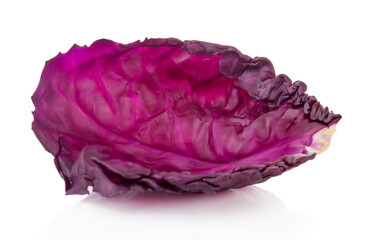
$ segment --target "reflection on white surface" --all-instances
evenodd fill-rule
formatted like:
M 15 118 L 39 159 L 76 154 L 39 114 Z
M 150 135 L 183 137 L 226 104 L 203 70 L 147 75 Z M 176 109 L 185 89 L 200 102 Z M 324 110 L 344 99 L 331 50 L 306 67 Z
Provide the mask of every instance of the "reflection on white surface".
M 241 239 L 302 239 L 313 229 L 314 223 L 306 216 L 287 209 L 282 201 L 271 193 L 256 187 L 248 187 L 241 189 L 227 191 L 211 195 L 195 194 L 174 195 L 150 193 L 135 196 L 112 199 L 104 198 L 97 194 L 92 194 L 56 217 L 40 234 L 42 239 L 168 239 L 226 239 L 230 238 Z

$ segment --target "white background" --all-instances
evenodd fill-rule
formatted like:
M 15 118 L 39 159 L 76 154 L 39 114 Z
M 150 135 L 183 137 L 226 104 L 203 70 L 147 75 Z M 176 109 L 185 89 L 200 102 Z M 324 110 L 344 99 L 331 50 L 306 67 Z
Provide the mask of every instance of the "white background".
M 0 239 L 202 239 L 365 239 L 364 174 L 365 170 L 364 123 L 364 73 L 365 65 L 364 8 L 359 1 L 205 1 L 104 1 L 97 2 L 61 1 L 0 1 L 0 157 Z M 60 51 L 65 53 L 73 44 L 88 45 L 100 38 L 108 38 L 118 42 L 127 43 L 147 37 L 175 37 L 185 40 L 200 40 L 235 46 L 249 56 L 266 56 L 273 62 L 277 73 L 285 73 L 294 80 L 303 80 L 308 86 L 308 93 L 315 96 L 326 106 L 344 117 L 338 125 L 330 148 L 314 160 L 269 181 L 252 187 L 224 192 L 211 196 L 184 195 L 178 196 L 147 195 L 130 199 L 106 199 L 96 196 L 65 196 L 63 183 L 54 166 L 52 156 L 43 149 L 31 130 L 33 104 L 30 98 L 37 86 L 45 61 L 55 56 Z

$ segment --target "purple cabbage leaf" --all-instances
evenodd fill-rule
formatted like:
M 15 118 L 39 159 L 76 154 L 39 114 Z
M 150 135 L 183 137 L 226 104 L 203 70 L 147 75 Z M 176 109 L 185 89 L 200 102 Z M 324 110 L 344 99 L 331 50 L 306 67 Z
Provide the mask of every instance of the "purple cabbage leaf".
M 199 192 L 210 193 L 259 183 L 312 159 L 327 148 L 340 116 L 323 107 L 315 98 L 306 94 L 306 85 L 300 81 L 292 82 L 285 74 L 276 75 L 272 64 L 268 59 L 261 57 L 250 58 L 233 47 L 198 41 L 183 41 L 173 38 L 163 39 L 148 39 L 127 44 L 121 44 L 105 39 L 94 42 L 90 47 L 74 45 L 66 54 L 60 54 L 46 62 L 39 84 L 32 98 L 35 107 L 32 129 L 44 148 L 52 154 L 58 171 L 65 182 L 67 194 L 87 194 L 89 185 L 102 196 L 112 197 L 132 191 L 136 192 L 153 191 L 176 193 L 187 192 Z

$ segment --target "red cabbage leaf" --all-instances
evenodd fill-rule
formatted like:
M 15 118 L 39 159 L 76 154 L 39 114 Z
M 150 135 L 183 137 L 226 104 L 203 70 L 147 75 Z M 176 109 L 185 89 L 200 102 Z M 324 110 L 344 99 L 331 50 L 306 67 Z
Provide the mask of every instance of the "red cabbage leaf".
M 306 85 L 299 81 L 293 83 L 285 74 L 276 75 L 272 64 L 268 59 L 261 57 L 252 58 L 243 54 L 233 47 L 198 41 L 186 41 L 171 38 L 167 39 L 148 39 L 124 45 L 105 39 L 94 42 L 90 47 L 74 45 L 66 54 L 60 54 L 46 62 L 39 84 L 32 98 L 35 108 L 32 128 L 43 147 L 54 156 L 56 166 L 66 185 L 66 194 L 87 194 L 89 185 L 101 195 L 111 197 L 131 191 L 190 192 L 202 192 L 209 193 L 259 183 L 312 159 L 327 148 L 335 126 L 341 117 L 325 108 L 313 97 L 306 94 Z

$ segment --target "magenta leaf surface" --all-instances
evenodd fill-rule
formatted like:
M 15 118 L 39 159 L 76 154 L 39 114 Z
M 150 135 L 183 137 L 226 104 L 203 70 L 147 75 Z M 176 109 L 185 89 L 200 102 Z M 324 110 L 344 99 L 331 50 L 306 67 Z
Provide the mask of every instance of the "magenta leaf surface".
M 232 188 L 237 188 L 265 181 L 305 162 L 327 148 L 335 125 L 342 117 L 322 107 L 315 97 L 306 95 L 306 85 L 299 81 L 293 82 L 285 75 L 276 75 L 272 64 L 268 59 L 260 57 L 252 58 L 243 54 L 233 47 L 198 41 L 186 41 L 170 38 L 166 39 L 147 39 L 142 42 L 138 41 L 126 45 L 103 39 L 95 42 L 89 47 L 73 46 L 66 54 L 60 54 L 46 62 L 39 84 L 32 98 L 35 108 L 32 128 L 43 147 L 54 156 L 56 166 L 66 185 L 66 194 L 87 194 L 89 185 L 101 195 L 111 197 L 131 191 L 192 192 L 214 192 Z

